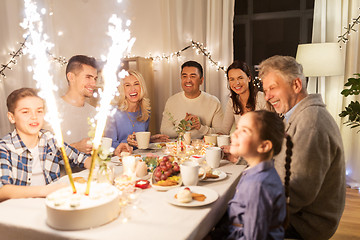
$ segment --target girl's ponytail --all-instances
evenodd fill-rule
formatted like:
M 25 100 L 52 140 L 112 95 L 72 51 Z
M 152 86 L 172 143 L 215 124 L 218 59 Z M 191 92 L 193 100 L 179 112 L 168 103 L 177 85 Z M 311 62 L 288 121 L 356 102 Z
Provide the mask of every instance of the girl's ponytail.
M 286 216 L 283 225 L 285 229 L 288 227 L 289 221 L 289 211 L 288 207 L 290 202 L 289 187 L 290 189 L 290 177 L 291 173 L 290 169 L 293 143 L 290 136 L 288 135 L 286 135 L 286 150 L 285 167 L 286 175 L 285 173 L 284 183 L 286 202 Z

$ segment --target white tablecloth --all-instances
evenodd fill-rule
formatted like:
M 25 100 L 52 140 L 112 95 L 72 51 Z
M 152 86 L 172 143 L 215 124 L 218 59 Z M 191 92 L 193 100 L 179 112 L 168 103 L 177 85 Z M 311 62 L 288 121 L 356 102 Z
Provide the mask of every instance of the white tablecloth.
M 0 239 L 100 239 L 127 239 L 132 240 L 157 239 L 202 239 L 223 215 L 227 207 L 228 200 L 232 197 L 241 172 L 245 167 L 241 165 L 234 165 L 226 161 L 222 161 L 219 169 L 229 174 L 225 180 L 214 182 L 200 182 L 199 185 L 213 189 L 219 194 L 219 199 L 210 205 L 200 207 L 192 208 L 179 207 L 169 204 L 165 199 L 166 192 L 159 192 L 152 188 L 143 190 L 140 196 L 138 205 L 141 209 L 131 211 L 131 218 L 127 223 L 123 223 L 121 216 L 114 221 L 105 225 L 92 229 L 76 231 L 61 231 L 50 228 L 46 223 L 46 214 L 45 199 L 40 198 L 24 199 L 14 199 L 5 201 L 0 204 Z

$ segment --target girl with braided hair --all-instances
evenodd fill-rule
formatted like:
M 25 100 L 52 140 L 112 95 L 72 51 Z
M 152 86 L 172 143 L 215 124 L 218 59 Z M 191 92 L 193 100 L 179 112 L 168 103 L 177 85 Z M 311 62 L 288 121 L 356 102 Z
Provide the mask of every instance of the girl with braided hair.
M 227 212 L 219 225 L 211 234 L 212 239 L 284 239 L 284 229 L 287 223 L 287 204 L 289 201 L 289 187 L 290 167 L 292 151 L 292 142 L 290 137 L 285 135 L 285 128 L 283 122 L 276 113 L 263 110 L 250 112 L 243 115 L 238 122 L 236 131 L 232 135 L 232 141 L 230 149 L 231 154 L 238 156 L 242 156 L 248 163 L 249 167 L 245 169 L 239 182 L 233 199 L 229 201 Z M 274 168 L 273 159 L 281 150 L 284 138 L 286 138 L 287 153 L 285 166 L 286 176 L 284 180 L 285 190 L 278 174 Z

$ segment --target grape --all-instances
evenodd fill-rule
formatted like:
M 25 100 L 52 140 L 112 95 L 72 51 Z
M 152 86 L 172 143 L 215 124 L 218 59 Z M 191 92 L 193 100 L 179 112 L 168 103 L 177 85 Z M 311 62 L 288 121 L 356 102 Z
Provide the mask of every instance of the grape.
M 168 171 L 165 171 L 164 174 L 168 177 L 170 177 L 172 173 L 169 169 Z
M 159 172 L 161 173 L 161 168 L 159 167 L 157 167 L 154 172 L 155 175 L 158 171 Z
M 180 167 L 178 165 L 174 165 L 173 168 L 173 169 L 175 172 L 179 172 L 180 171 Z
M 169 160 L 169 157 L 168 156 L 164 156 L 163 158 L 163 162 L 164 160 L 165 162 Z
M 163 161 L 161 161 L 159 165 L 161 166 L 159 167 L 164 166 L 167 164 Z
M 172 168 L 172 164 L 170 162 L 166 162 L 166 165 L 167 169 L 171 169 Z
M 167 178 L 168 177 L 164 174 L 162 174 L 160 178 L 162 180 L 166 180 Z
M 156 181 L 160 181 L 160 178 L 156 177 L 155 178 Z
M 157 171 L 156 173 L 155 171 L 155 177 L 160 178 L 162 174 L 161 171 Z

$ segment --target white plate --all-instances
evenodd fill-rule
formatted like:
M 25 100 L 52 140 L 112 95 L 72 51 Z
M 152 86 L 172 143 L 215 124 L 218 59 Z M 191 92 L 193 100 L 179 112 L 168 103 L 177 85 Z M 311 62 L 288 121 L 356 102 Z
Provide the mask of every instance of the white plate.
M 219 170 L 216 170 L 214 171 L 220 173 L 218 174 L 219 178 L 209 178 L 201 180 L 199 181 L 211 182 L 220 181 L 226 178 L 227 176 L 228 175 L 224 172 Z M 213 174 L 215 174 L 214 172 Z
M 114 163 L 118 163 L 117 164 L 121 163 L 120 159 L 121 158 L 117 156 L 113 156 L 110 161 Z
M 198 186 L 189 186 L 191 192 L 202 194 L 203 194 L 207 197 L 204 201 L 200 201 L 192 200 L 191 202 L 187 203 L 182 203 L 178 201 L 175 197 L 175 195 L 182 189 L 186 187 L 181 187 L 170 190 L 166 193 L 166 199 L 169 203 L 177 206 L 188 207 L 195 207 L 207 205 L 211 203 L 212 203 L 218 199 L 218 193 L 215 191 L 209 188 Z
M 153 185 L 151 181 L 151 185 L 155 190 L 162 191 L 167 191 L 172 189 L 177 188 L 181 186 L 181 183 L 177 184 L 179 185 L 167 186 L 163 186 Z
M 153 181 L 155 181 L 153 177 L 151 176 L 153 176 L 151 173 L 150 182 L 151 186 L 156 190 L 161 191 L 167 191 L 171 189 L 180 187 L 182 184 L 182 182 L 181 177 L 178 184 L 177 185 L 169 186 L 161 186 L 153 184 Z
M 159 150 L 165 147 L 166 146 L 162 146 L 159 144 L 164 144 L 166 143 L 159 142 L 157 143 L 150 143 L 148 149 L 157 150 Z

